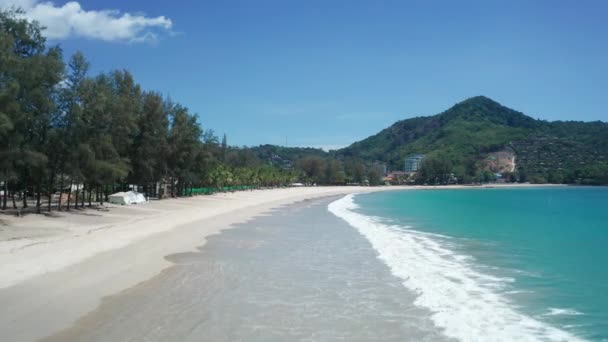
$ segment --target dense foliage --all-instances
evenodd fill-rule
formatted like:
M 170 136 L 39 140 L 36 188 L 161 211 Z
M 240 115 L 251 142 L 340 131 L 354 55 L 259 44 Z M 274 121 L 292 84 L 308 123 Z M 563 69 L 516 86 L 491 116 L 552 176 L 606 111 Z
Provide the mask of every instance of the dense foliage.
M 336 156 L 335 151 L 326 152 L 321 149 L 301 147 L 285 147 L 273 145 L 260 145 L 260 146 L 249 148 L 256 156 L 263 160 L 267 161 L 272 165 L 285 169 L 293 169 L 299 175 L 298 180 L 306 184 L 342 185 L 349 184 L 355 184 L 378 185 L 382 183 L 382 179 L 385 172 L 372 162 L 366 161 L 359 158 L 344 158 L 340 156 Z
M 0 12 L 0 160 L 1 208 L 25 206 L 33 200 L 39 213 L 45 199 L 50 211 L 53 204 L 60 208 L 80 207 L 95 201 L 103 202 L 110 192 L 134 188 L 144 192 L 148 196 L 178 196 L 192 194 L 194 188 L 249 189 L 253 187 L 284 185 L 297 180 L 297 172 L 273 166 L 258 157 L 250 150 L 228 147 L 226 135 L 221 143 L 211 130 L 203 130 L 196 115 L 183 106 L 172 101 L 155 92 L 143 91 L 128 71 L 119 70 L 94 76 L 88 75 L 89 63 L 81 53 L 76 53 L 64 64 L 61 48 L 55 47 L 48 48 L 38 25 L 20 18 L 19 12 Z

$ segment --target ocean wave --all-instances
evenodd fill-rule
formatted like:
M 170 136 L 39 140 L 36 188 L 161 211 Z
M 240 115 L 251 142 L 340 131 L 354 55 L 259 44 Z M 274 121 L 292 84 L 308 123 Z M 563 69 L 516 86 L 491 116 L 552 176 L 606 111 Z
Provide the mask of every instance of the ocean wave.
M 514 279 L 483 274 L 474 268 L 470 257 L 458 254 L 447 248 L 440 238 L 417 231 L 384 224 L 380 218 L 363 215 L 353 211 L 358 207 L 353 199 L 353 195 L 348 195 L 328 205 L 328 210 L 354 227 L 367 239 L 378 253 L 378 258 L 384 262 L 395 276 L 403 280 L 403 285 L 418 294 L 414 304 L 431 310 L 431 320 L 447 336 L 463 341 L 583 341 L 579 337 L 534 318 L 518 312 L 513 304 L 499 291 Z
M 519 294 L 530 293 L 534 293 L 534 291 L 528 290 L 512 290 L 504 292 L 506 294 Z
M 563 308 L 549 308 L 547 313 L 541 315 L 544 316 L 558 316 L 562 315 L 567 316 L 573 316 L 584 315 L 584 313 L 578 311 L 573 309 Z

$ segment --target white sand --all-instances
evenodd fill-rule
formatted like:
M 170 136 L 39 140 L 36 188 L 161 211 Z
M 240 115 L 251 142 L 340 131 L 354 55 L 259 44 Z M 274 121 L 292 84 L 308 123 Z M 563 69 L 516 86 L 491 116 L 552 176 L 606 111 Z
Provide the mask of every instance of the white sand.
M 296 188 L 249 191 L 151 202 L 143 205 L 125 207 L 111 206 L 108 211 L 88 210 L 77 213 L 62 213 L 55 217 L 32 215 L 22 218 L 0 217 L 0 322 L 0 332 L 11 341 L 27 341 L 39 339 L 70 325 L 78 318 L 95 308 L 103 297 L 111 295 L 156 275 L 171 264 L 163 258 L 169 254 L 188 251 L 203 245 L 207 236 L 217 233 L 233 224 L 243 222 L 273 208 L 307 199 L 358 192 L 405 189 L 400 187 L 367 188 L 363 187 L 304 187 Z M 405 187 L 406 189 L 434 188 L 430 187 Z M 467 188 L 459 185 L 450 188 Z
M 261 190 L 219 194 L 189 198 L 153 201 L 143 205 L 123 206 L 108 206 L 108 210 L 90 210 L 67 213 L 57 213 L 58 217 L 49 217 L 38 215 L 30 215 L 23 218 L 2 217 L 5 223 L 0 234 L 0 288 L 6 288 L 22 281 L 42 274 L 59 270 L 82 261 L 97 254 L 127 246 L 152 235 L 171 230 L 181 225 L 196 221 L 200 221 L 229 212 L 238 212 L 248 209 L 251 216 L 269 208 L 308 198 L 370 190 L 370 188 L 340 187 L 308 187 L 300 188 Z M 192 231 L 199 239 L 198 243 L 205 242 L 199 238 L 215 232 L 208 232 L 202 223 L 200 231 Z M 225 226 L 234 222 L 227 220 Z

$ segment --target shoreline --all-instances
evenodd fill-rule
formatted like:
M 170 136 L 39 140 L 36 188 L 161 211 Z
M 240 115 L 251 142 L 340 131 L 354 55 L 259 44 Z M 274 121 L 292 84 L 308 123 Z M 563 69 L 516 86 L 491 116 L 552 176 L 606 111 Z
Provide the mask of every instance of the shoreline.
M 158 275 L 124 291 L 104 298 L 99 306 L 79 319 L 69 327 L 40 341 L 48 342 L 73 341 L 99 342 L 113 340 L 180 341 L 261 341 L 270 340 L 295 341 L 311 339 L 324 341 L 370 339 L 380 331 L 413 340 L 447 341 L 428 319 L 430 312 L 413 306 L 414 294 L 405 288 L 376 255 L 372 245 L 346 222 L 329 211 L 328 205 L 344 197 L 339 195 L 302 201 L 272 210 L 211 237 L 196 252 L 180 253 L 167 256 L 174 264 Z M 398 340 L 382 334 L 387 341 Z
M 79 318 L 99 305 L 102 298 L 120 292 L 157 275 L 173 264 L 164 258 L 168 255 L 191 251 L 206 244 L 206 238 L 239 223 L 244 223 L 271 210 L 306 200 L 357 193 L 404 190 L 538 187 L 538 185 L 520 184 L 514 185 L 470 186 L 402 186 L 372 187 L 312 187 L 257 190 L 160 201 L 138 206 L 114 207 L 106 212 L 85 211 L 89 216 L 74 218 L 72 214 L 60 217 L 29 216 L 22 219 L 10 220 L 3 218 L 9 228 L 12 222 L 20 220 L 21 227 L 28 227 L 39 233 L 45 223 L 52 227 L 53 234 L 15 239 L 5 239 L 11 231 L 3 228 L 0 243 L 0 304 L 3 308 L 0 317 L 0 330 L 15 340 L 34 340 L 45 337 L 70 325 Z M 33 325 L 36 329 L 27 329 Z
M 485 185 L 407 186 L 358 187 L 354 186 L 283 188 L 247 191 L 154 201 L 141 205 L 121 206 L 108 204 L 100 208 L 90 208 L 68 212 L 54 212 L 52 216 L 33 214 L 22 217 L 0 215 L 0 290 L 17 284 L 28 279 L 47 273 L 57 271 L 83 261 L 100 253 L 126 247 L 133 243 L 150 236 L 172 230 L 182 225 L 211 218 L 226 213 L 259 206 L 275 207 L 303 200 L 325 196 L 384 191 L 502 188 L 557 187 L 562 185 L 513 184 Z

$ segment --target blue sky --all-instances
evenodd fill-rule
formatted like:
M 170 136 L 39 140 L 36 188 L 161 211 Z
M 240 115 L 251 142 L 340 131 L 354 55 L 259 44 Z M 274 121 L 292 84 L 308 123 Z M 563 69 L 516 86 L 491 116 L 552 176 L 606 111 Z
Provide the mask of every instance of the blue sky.
M 296 146 L 339 147 L 372 135 L 396 121 L 414 116 L 435 114 L 470 96 L 485 95 L 536 118 L 551 120 L 608 120 L 608 1 L 371 1 L 263 1 L 96 1 L 79 1 L 83 11 L 115 10 L 140 16 L 144 18 L 165 18 L 138 31 L 140 36 L 153 31 L 155 39 L 137 43 L 110 36 L 74 35 L 54 38 L 51 42 L 61 44 L 67 56 L 79 49 L 91 60 L 94 73 L 119 68 L 129 69 L 144 89 L 161 91 L 199 114 L 203 126 L 228 135 L 229 143 L 234 145 L 285 144 Z M 53 6 L 62 7 L 66 2 L 55 1 Z

